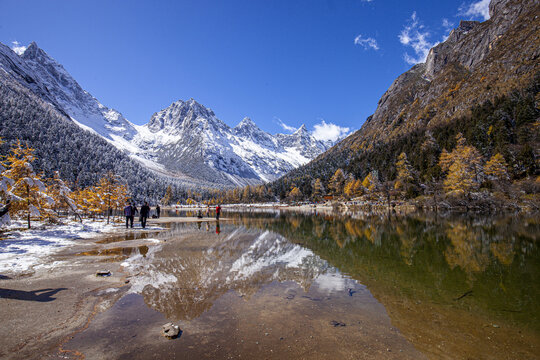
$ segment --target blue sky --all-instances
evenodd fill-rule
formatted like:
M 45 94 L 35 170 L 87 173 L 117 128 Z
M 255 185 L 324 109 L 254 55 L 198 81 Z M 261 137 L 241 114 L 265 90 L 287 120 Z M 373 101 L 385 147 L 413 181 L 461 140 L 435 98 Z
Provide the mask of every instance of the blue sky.
M 310 0 L 288 1 L 228 0 L 215 1 L 55 0 L 0 0 L 0 42 L 13 47 L 15 41 L 22 47 L 33 41 L 64 66 L 82 86 L 106 106 L 116 109 L 135 124 L 145 124 L 153 113 L 167 107 L 175 100 L 193 98 L 213 110 L 220 119 L 233 126 L 249 115 L 262 129 L 272 133 L 287 132 L 282 125 L 290 129 L 305 124 L 311 130 L 317 129 L 319 137 L 340 133 L 340 128 L 359 129 L 365 120 L 376 108 L 378 100 L 396 77 L 424 58 L 427 49 L 444 38 L 460 19 L 486 20 L 488 0 L 421 0 L 417 1 L 389 0 Z

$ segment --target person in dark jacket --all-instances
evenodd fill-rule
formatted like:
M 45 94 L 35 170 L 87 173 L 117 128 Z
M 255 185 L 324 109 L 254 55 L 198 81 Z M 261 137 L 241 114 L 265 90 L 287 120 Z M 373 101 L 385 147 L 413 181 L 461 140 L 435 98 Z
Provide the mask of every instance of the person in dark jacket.
M 140 219 L 141 225 L 143 229 L 146 227 L 146 222 L 150 212 L 150 207 L 148 206 L 148 202 L 145 202 L 140 211 Z
M 126 228 L 128 228 L 130 223 L 130 227 L 133 228 L 134 216 L 134 212 L 132 207 L 131 204 L 127 203 L 125 208 L 124 209 L 124 214 L 126 218 Z
M 160 215 L 161 209 L 159 205 L 159 203 L 156 207 L 156 210 L 157 218 L 160 218 Z
M 135 216 L 138 212 L 138 210 L 135 204 L 136 203 L 132 203 L 131 208 L 132 206 L 132 215 Z

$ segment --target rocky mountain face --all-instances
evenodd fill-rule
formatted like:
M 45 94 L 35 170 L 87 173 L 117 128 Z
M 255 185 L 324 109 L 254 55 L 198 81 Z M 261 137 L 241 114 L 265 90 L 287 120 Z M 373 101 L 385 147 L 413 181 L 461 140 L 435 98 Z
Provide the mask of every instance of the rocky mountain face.
M 0 44 L 0 69 L 45 101 L 49 103 L 84 129 L 99 135 L 117 148 L 153 171 L 180 179 L 188 183 L 198 183 L 210 187 L 226 187 L 260 183 L 270 181 L 307 162 L 326 150 L 331 145 L 315 139 L 304 126 L 292 134 L 271 135 L 259 129 L 248 117 L 233 129 L 216 117 L 213 111 L 192 100 L 184 101 L 180 100 L 153 115 L 148 124 L 141 126 L 135 125 L 128 121 L 118 111 L 108 108 L 83 89 L 67 71 L 33 42 L 20 57 L 5 45 Z
M 425 63 L 418 64 L 397 78 L 381 98 L 375 112 L 355 135 L 348 139 L 350 145 L 359 150 L 367 149 L 370 144 L 384 142 L 405 134 L 419 127 L 431 127 L 446 121 L 465 115 L 472 106 L 508 93 L 513 89 L 524 87 L 539 69 L 540 43 L 540 5 L 535 0 L 493 0 L 490 4 L 490 19 L 481 23 L 474 21 L 462 21 L 458 27 L 452 31 L 446 41 L 437 45 L 431 49 Z
M 446 40 L 431 49 L 425 63 L 417 64 L 397 78 L 379 100 L 376 111 L 365 122 L 359 130 L 304 167 L 294 170 L 273 186 L 278 189 L 290 182 L 308 182 L 313 178 L 330 178 L 337 168 L 346 169 L 356 176 L 365 176 L 367 171 L 375 169 L 391 177 L 397 153 L 415 148 L 416 142 L 420 142 L 419 147 L 426 139 L 424 135 L 428 130 L 439 139 L 438 149 L 428 156 L 436 158 L 458 122 L 463 133 L 471 130 L 462 122 L 465 118 L 479 115 L 472 110 L 488 102 L 486 112 L 496 111 L 489 119 L 479 119 L 475 126 L 479 127 L 469 137 L 481 146 L 494 142 L 508 142 L 508 159 L 517 158 L 525 143 L 534 144 L 534 139 L 525 140 L 526 136 L 513 134 L 520 115 L 499 104 L 500 111 L 492 109 L 498 98 L 509 97 L 508 101 L 516 110 L 523 106 L 519 102 L 529 102 L 529 93 L 533 93 L 533 103 L 535 90 L 530 88 L 540 73 L 540 4 L 533 0 L 492 0 L 490 4 L 490 19 L 481 23 L 474 21 L 462 21 Z M 416 154 L 419 162 L 416 166 L 423 168 L 434 166 L 433 159 L 427 161 L 428 155 Z M 494 129 L 501 129 L 499 138 L 489 142 L 486 138 L 490 126 Z M 485 154 L 491 156 L 492 148 L 484 148 Z M 516 92 L 519 96 L 511 96 Z

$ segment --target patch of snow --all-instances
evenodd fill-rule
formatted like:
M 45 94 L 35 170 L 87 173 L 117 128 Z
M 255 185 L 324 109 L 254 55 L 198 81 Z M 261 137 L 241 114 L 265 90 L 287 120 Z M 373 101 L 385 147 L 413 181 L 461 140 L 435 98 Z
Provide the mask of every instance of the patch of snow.
M 82 223 L 78 222 L 70 222 L 63 225 L 46 225 L 40 222 L 32 222 L 33 228 L 29 229 L 21 230 L 24 226 L 24 222 L 18 221 L 12 221 L 12 224 L 8 227 L 7 238 L 0 242 L 0 273 L 18 273 L 27 271 L 37 265 L 42 265 L 52 255 L 66 247 L 75 244 L 77 239 L 94 237 L 98 234 L 113 231 L 113 224 L 107 224 L 103 221 L 92 221 L 86 220 Z

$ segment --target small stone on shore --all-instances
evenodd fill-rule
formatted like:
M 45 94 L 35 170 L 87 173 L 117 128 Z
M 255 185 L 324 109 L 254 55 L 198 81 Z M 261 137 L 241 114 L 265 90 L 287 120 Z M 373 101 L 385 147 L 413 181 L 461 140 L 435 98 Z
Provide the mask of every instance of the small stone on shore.
M 177 337 L 180 333 L 180 330 L 178 326 L 173 324 L 174 323 L 168 323 L 162 326 L 161 335 L 169 339 L 173 339 Z

